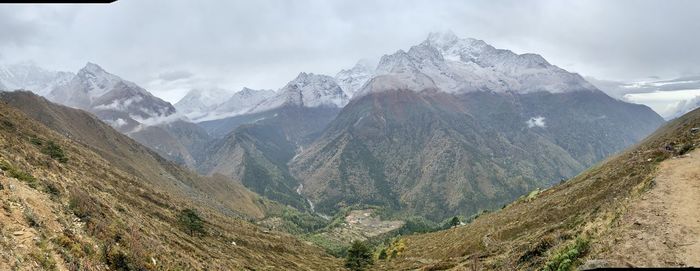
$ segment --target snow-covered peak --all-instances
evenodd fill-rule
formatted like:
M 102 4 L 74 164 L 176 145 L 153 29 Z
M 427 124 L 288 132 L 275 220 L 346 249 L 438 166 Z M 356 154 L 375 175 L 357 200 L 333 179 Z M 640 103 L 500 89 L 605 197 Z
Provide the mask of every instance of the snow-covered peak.
M 376 67 L 375 63 L 367 59 L 361 59 L 357 64 L 350 69 L 346 69 L 342 70 L 336 75 L 335 79 L 338 84 L 343 90 L 348 97 L 350 98 L 370 79 L 374 72 Z
M 283 105 L 295 105 L 305 107 L 343 107 L 348 101 L 348 97 L 340 86 L 336 82 L 334 78 L 329 76 L 302 72 L 295 79 L 291 81 L 284 87 L 278 91 L 276 95 L 265 100 L 253 108 L 250 112 L 259 112 L 268 110 L 279 107 Z
M 47 95 L 49 99 L 57 103 L 86 110 L 96 114 L 101 119 L 110 123 L 115 122 L 118 118 L 125 119 L 132 119 L 141 123 L 153 123 L 168 118 L 175 117 L 175 108 L 169 103 L 158 98 L 134 83 L 123 79 L 106 71 L 98 65 L 93 63 L 88 63 L 70 80 L 57 86 Z
M 215 107 L 219 105 L 231 97 L 231 92 L 220 88 L 209 88 L 205 89 L 192 89 L 181 99 L 174 105 L 178 112 L 186 116 L 191 119 L 197 119 L 207 114 Z
M 82 71 L 91 73 L 95 74 L 102 73 L 106 73 L 106 71 L 101 67 L 97 64 L 91 62 L 87 62 L 83 69 L 81 69 Z
M 449 45 L 453 44 L 458 41 L 459 41 L 459 37 L 456 35 L 451 31 L 447 31 L 445 32 L 433 32 L 429 33 L 427 40 L 429 42 L 434 45 L 442 46 L 445 45 Z
M 198 122 L 203 121 L 219 119 L 230 117 L 246 113 L 254 107 L 265 100 L 274 96 L 275 92 L 272 90 L 254 90 L 246 87 L 235 93 L 229 98 L 223 102 L 214 106 L 207 112 L 205 112 L 198 117 L 190 118 L 191 119 Z
M 577 74 L 568 72 L 547 62 L 542 56 L 535 54 L 516 54 L 508 50 L 498 49 L 481 40 L 470 38 L 460 38 L 450 32 L 443 33 L 431 33 L 425 41 L 411 48 L 406 52 L 402 50 L 382 57 L 373 75 L 375 77 L 382 75 L 391 75 L 375 82 L 371 87 L 366 84 L 362 93 L 370 91 L 382 91 L 381 87 L 386 86 L 394 87 L 405 86 L 418 92 L 426 88 L 432 88 L 451 93 L 461 93 L 473 91 L 487 91 L 525 93 L 543 91 L 555 93 L 575 91 L 592 91 L 597 89 Z M 408 80 L 402 83 L 396 80 Z
M 80 85 L 87 95 L 90 101 L 94 100 L 112 90 L 120 84 L 124 84 L 128 87 L 145 95 L 151 95 L 147 91 L 134 83 L 123 79 L 106 71 L 99 65 L 89 62 L 80 70 L 79 70 L 74 79 L 73 78 L 74 83 Z
M 57 85 L 62 84 L 70 80 L 75 75 L 69 72 L 57 71 L 48 70 L 38 66 L 34 61 L 25 61 L 19 63 L 8 65 L 0 65 L 0 88 L 8 90 L 23 89 L 32 91 L 40 95 L 45 96 Z

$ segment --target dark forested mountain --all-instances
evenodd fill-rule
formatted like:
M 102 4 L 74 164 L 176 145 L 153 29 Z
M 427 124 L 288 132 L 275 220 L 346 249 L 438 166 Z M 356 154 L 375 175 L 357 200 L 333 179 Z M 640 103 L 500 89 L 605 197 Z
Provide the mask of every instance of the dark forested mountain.
M 596 162 L 638 141 L 661 124 L 663 120 L 647 106 L 629 104 L 612 99 L 577 75 L 550 64 L 539 55 L 529 54 L 518 55 L 507 50 L 497 49 L 479 40 L 458 38 L 448 33 L 430 35 L 426 41 L 413 47 L 407 52 L 401 51 L 382 57 L 373 76 L 330 124 L 321 137 L 297 156 L 290 164 L 291 172 L 304 184 L 302 192 L 323 212 L 331 212 L 352 204 L 372 204 L 390 207 L 394 210 L 440 219 L 457 214 L 472 215 L 480 210 L 496 208 L 537 187 L 546 187 L 558 181 L 572 176 Z
M 643 138 L 663 121 L 647 107 L 624 103 L 613 99 L 600 92 L 587 91 L 556 94 L 545 92 L 523 94 L 511 93 L 473 92 L 462 94 L 450 94 L 432 91 L 419 92 L 405 90 L 373 93 L 352 101 L 327 128 L 322 136 L 292 161 L 291 168 L 296 177 L 304 182 L 304 192 L 321 211 L 330 212 L 352 204 L 375 204 L 422 215 L 438 220 L 456 214 L 472 214 L 482 210 L 496 208 L 537 187 L 545 187 L 572 176 L 596 162 Z

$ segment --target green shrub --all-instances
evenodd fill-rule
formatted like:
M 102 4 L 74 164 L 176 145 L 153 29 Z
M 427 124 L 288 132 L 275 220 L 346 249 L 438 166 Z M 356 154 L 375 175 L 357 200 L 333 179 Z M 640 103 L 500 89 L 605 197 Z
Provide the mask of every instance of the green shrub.
M 201 234 L 201 235 L 205 234 L 204 222 L 198 215 L 195 210 L 191 209 L 183 209 L 178 216 L 178 222 L 190 235 Z
M 446 224 L 445 228 L 450 228 L 458 226 L 461 224 L 459 217 L 455 216 Z
M 30 174 L 20 170 L 16 168 L 8 163 L 4 161 L 3 161 L 1 162 L 0 163 L 0 169 L 7 172 L 8 173 L 10 177 L 18 179 L 18 180 L 26 182 L 29 186 L 35 189 L 37 188 L 39 184 L 36 179 Z
M 580 264 L 579 258 L 583 256 L 588 251 L 589 245 L 589 240 L 584 238 L 578 237 L 573 244 L 566 247 L 562 250 L 552 256 L 546 263 L 542 271 L 564 271 L 573 270 L 575 266 Z
M 66 163 L 68 160 L 63 150 L 59 145 L 52 141 L 47 141 L 44 147 L 43 149 L 42 147 L 42 152 L 48 155 L 52 158 L 56 160 L 61 163 Z
M 372 253 L 371 249 L 363 242 L 355 240 L 352 244 L 347 253 L 346 259 L 345 266 L 351 270 L 364 270 L 369 266 L 373 264 L 373 260 Z
M 53 257 L 48 252 L 42 251 L 33 251 L 29 253 L 29 255 L 38 265 L 42 267 L 42 270 L 56 270 L 56 263 Z

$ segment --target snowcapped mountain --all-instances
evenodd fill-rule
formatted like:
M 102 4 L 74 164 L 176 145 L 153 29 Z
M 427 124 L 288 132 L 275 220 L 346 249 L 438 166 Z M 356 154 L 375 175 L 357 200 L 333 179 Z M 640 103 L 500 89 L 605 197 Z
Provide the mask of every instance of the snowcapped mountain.
M 141 123 L 152 124 L 160 119 L 173 116 L 175 109 L 171 104 L 156 97 L 134 83 L 107 72 L 95 63 L 87 63 L 72 79 L 63 84 L 57 86 L 48 94 L 48 98 L 55 102 L 95 113 L 100 118 L 116 127 L 122 127 L 135 121 Z
M 348 97 L 352 98 L 356 91 L 362 88 L 362 87 L 372 76 L 375 70 L 376 64 L 366 59 L 359 60 L 353 68 L 341 70 L 335 77 L 336 82 L 340 85 Z
M 302 72 L 295 79 L 291 81 L 284 87 L 278 91 L 276 95 L 263 101 L 250 110 L 248 113 L 260 112 L 276 108 L 286 104 L 289 105 L 296 105 L 304 107 L 334 107 L 341 108 L 349 101 L 348 97 L 340 86 L 336 82 L 334 78 L 329 76 Z
M 192 89 L 180 100 L 174 105 L 178 112 L 186 116 L 190 119 L 195 120 L 204 116 L 205 116 L 214 108 L 231 97 L 231 92 L 220 88 L 212 88 L 208 89 Z
M 69 81 L 74 75 L 72 72 L 52 71 L 37 66 L 34 62 L 29 61 L 8 65 L 0 65 L 0 89 L 9 90 L 13 90 L 20 89 L 29 90 L 41 96 L 45 96 L 57 85 L 63 84 Z
M 400 50 L 393 54 L 382 56 L 371 82 L 365 85 L 362 93 L 387 90 L 406 89 L 417 91 L 435 89 L 450 93 L 463 93 L 484 90 L 502 92 L 528 93 L 542 91 L 557 93 L 597 89 L 577 74 L 568 72 L 548 62 L 538 54 L 516 54 L 509 50 L 497 49 L 481 40 L 469 38 L 459 38 L 449 31 L 445 33 L 431 33 L 425 41 L 418 45 L 411 47 L 407 52 Z
M 265 100 L 274 96 L 276 91 L 270 90 L 256 90 L 244 87 L 241 91 L 237 92 L 226 101 L 216 106 L 213 111 L 214 115 L 218 118 L 238 115 L 246 112 Z

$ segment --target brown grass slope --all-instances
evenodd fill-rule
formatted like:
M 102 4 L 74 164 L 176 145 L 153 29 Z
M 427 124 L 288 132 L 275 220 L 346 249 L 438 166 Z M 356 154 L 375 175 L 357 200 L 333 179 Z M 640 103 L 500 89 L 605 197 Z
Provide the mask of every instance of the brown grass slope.
M 89 130 L 90 125 L 101 127 L 102 123 L 77 111 L 39 104 L 42 100 L 36 100 L 34 106 L 55 109 L 51 114 L 38 113 L 30 117 L 0 100 L 0 185 L 0 270 L 107 270 L 278 270 L 285 269 L 296 270 L 339 269 L 339 262 L 316 248 L 305 244 L 290 236 L 264 232 L 244 220 L 225 215 L 218 210 L 168 191 L 163 178 L 152 180 L 160 174 L 143 168 L 155 162 L 136 156 L 116 157 L 108 152 L 130 155 L 141 152 L 143 147 L 115 134 L 110 130 L 100 130 L 102 134 L 83 136 L 83 140 L 96 140 L 90 143 L 75 140 L 76 136 Z M 189 235 L 178 222 L 178 214 L 185 208 L 196 209 L 204 221 L 205 235 Z M 55 142 L 69 159 L 63 163 L 44 149 L 48 142 Z M 32 118 L 36 118 L 47 123 L 64 121 L 68 114 L 77 122 L 52 124 L 52 126 L 69 125 L 62 135 Z M 155 169 L 165 174 L 190 174 L 164 163 Z M 108 142 L 98 142 L 98 138 L 129 143 L 124 145 L 112 145 Z M 97 147 L 86 147 L 93 142 Z
M 51 129 L 81 145 L 94 151 L 107 161 L 110 166 L 120 169 L 161 190 L 195 199 L 201 204 L 215 206 L 222 211 L 257 218 L 264 216 L 264 207 L 260 202 L 259 197 L 238 183 L 234 182 L 222 177 L 203 177 L 185 169 L 163 158 L 153 151 L 113 129 L 91 114 L 84 111 L 55 104 L 30 92 L 17 91 L 0 93 L 0 100 L 17 109 Z
M 659 163 L 670 157 L 684 153 L 700 144 L 700 132 L 691 132 L 691 128 L 700 127 L 700 108 L 668 123 L 637 145 L 595 166 L 566 182 L 539 193 L 524 197 L 498 211 L 482 215 L 466 226 L 428 234 L 407 236 L 401 241 L 404 251 L 396 257 L 379 263 L 379 269 L 401 270 L 410 269 L 436 270 L 453 269 L 531 269 L 540 268 L 557 257 L 571 251 L 576 238 L 589 241 L 590 247 L 571 260 L 576 265 L 587 259 L 605 258 L 611 248 L 608 238 L 620 227 L 620 219 L 630 207 L 630 203 L 644 194 L 653 185 Z

